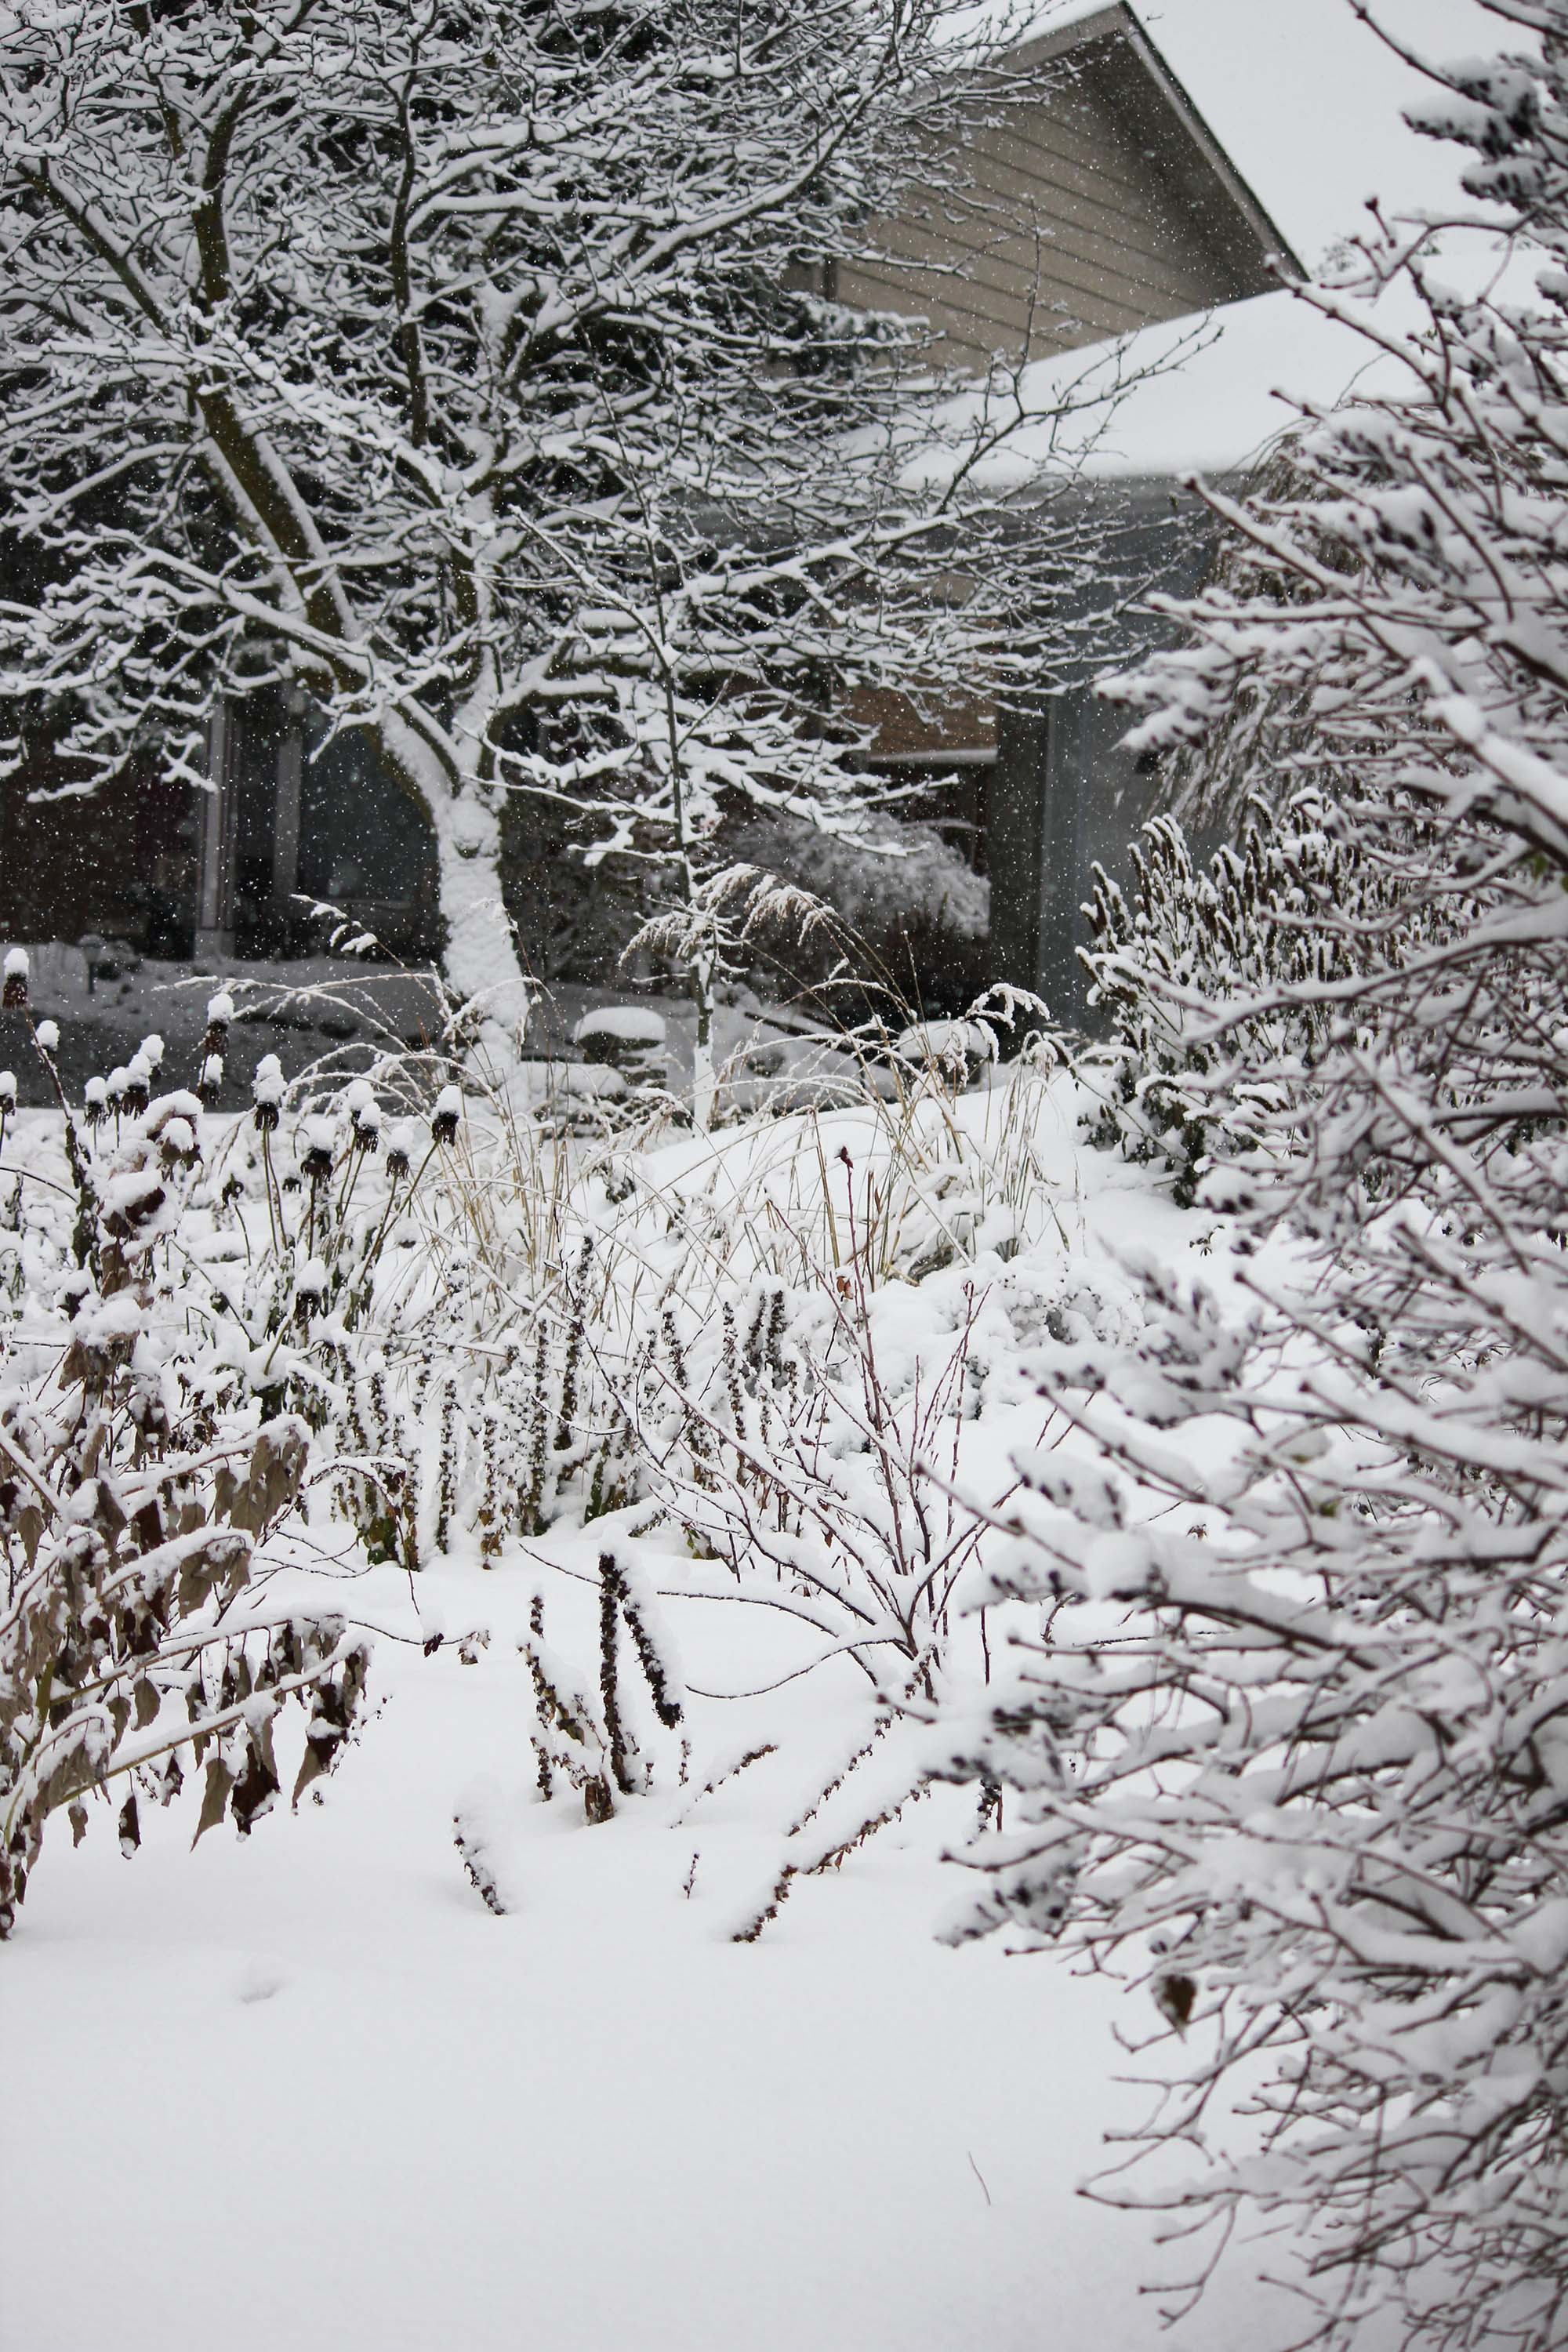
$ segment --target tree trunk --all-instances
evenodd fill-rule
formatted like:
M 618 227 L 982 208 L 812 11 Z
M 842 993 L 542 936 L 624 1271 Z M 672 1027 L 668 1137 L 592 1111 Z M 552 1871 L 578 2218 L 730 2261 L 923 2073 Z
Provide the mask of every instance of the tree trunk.
M 481 1016 L 481 1042 L 492 1057 L 512 1065 L 526 1027 L 531 1000 L 512 930 L 504 911 L 500 876 L 500 828 L 498 814 L 471 792 L 458 799 L 428 795 L 438 855 L 440 908 L 445 932 L 443 969 L 454 993 L 473 1005 Z
M 695 1024 L 692 1101 L 692 1125 L 699 1133 L 707 1133 L 712 1127 L 716 1096 L 716 1076 L 713 1035 L 714 1021 L 713 959 L 705 953 L 696 960 L 690 975 L 696 1018 Z

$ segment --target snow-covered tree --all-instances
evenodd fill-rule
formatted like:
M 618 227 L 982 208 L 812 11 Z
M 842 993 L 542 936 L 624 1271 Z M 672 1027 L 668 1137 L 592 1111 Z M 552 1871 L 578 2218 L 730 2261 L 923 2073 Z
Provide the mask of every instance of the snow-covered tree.
M 521 787 L 596 817 L 599 845 L 655 860 L 691 903 L 716 797 L 729 792 L 838 827 L 854 824 L 855 689 L 899 688 L 931 696 L 1029 654 L 1025 583 L 1073 571 L 1075 532 L 1017 529 L 975 483 L 975 461 L 1018 419 L 1015 383 L 952 421 L 925 331 L 854 313 L 805 289 L 916 187 L 932 203 L 963 176 L 958 125 L 1021 94 L 989 47 L 948 38 L 930 0 L 260 0 L 240 10 L 201 0 L 11 0 L 0 12 L 0 491 L 5 524 L 45 571 L 42 593 L 2 606 L 5 690 L 89 790 L 150 741 L 195 779 L 214 701 L 281 677 L 308 689 L 336 729 L 361 729 L 434 830 L 450 981 L 505 1034 L 527 1002 L 496 882 L 502 797 Z M 922 415 L 949 420 L 942 465 L 921 466 Z
M 1518 52 L 1433 75 L 1425 127 L 1466 142 L 1478 222 L 1503 218 L 1514 269 L 1456 295 L 1421 224 L 1374 222 L 1335 278 L 1302 297 L 1405 360 L 1407 386 L 1303 422 L 1289 480 L 1247 502 L 1212 496 L 1239 557 L 1144 683 L 1146 743 L 1186 742 L 1217 784 L 1242 738 L 1259 789 L 1319 791 L 1327 876 L 1364 877 L 1284 912 L 1272 970 L 1246 954 L 1200 974 L 1159 951 L 1141 961 L 1151 995 L 1210 1056 L 1203 1086 L 1222 1144 L 1205 1194 L 1235 1217 L 1240 1297 L 1151 1270 L 1136 1347 L 1062 1346 L 1049 1379 L 1068 1427 L 1030 1464 L 1007 1591 L 1043 1606 L 1007 1684 L 944 1733 L 949 1768 L 1005 1788 L 1005 1832 L 975 1853 L 986 1885 L 976 1917 L 1121 1964 L 1150 1985 L 1161 2092 L 1145 2142 L 1198 2163 L 1110 2192 L 1225 2227 L 1247 2214 L 1301 2230 L 1324 2338 L 1350 2347 L 1384 2305 L 1420 2344 L 1545 2347 L 1568 2341 L 1568 59 L 1565 0 L 1487 0 Z M 1261 2120 L 1252 2147 L 1205 2143 L 1217 2088 L 1237 2078 Z M 1253 1150 L 1224 1159 L 1225 1089 L 1247 1088 Z M 1362 299 L 1394 283 L 1421 305 L 1410 337 Z M 1296 952 L 1305 926 L 1331 951 L 1315 971 Z

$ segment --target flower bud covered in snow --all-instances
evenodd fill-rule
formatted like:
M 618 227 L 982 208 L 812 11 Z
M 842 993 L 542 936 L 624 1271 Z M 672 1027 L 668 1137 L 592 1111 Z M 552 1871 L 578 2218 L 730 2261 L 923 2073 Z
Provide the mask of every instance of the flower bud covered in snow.
M 222 1054 L 235 1011 L 233 999 L 226 991 L 220 991 L 210 997 L 206 1009 L 206 1027 L 202 1048 L 204 1055 Z
M 318 1256 L 308 1260 L 299 1270 L 295 1284 L 297 1307 L 302 1319 L 320 1310 L 326 1298 L 328 1290 L 328 1273 L 324 1262 Z
M 225 1066 L 223 1056 L 216 1053 L 208 1053 L 204 1059 L 197 1091 L 205 1107 L 210 1109 L 215 1105 L 224 1079 Z
M 27 1005 L 30 963 L 27 950 L 14 947 L 6 952 L 4 961 L 4 977 L 0 991 L 0 1009 L 8 1010 L 23 1009 Z
M 130 1082 L 129 1073 L 123 1066 L 117 1066 L 111 1070 L 107 1083 L 109 1096 L 117 1108 L 123 1105 Z
M 438 1144 L 450 1144 L 455 1141 L 462 1111 L 461 1090 L 454 1084 L 442 1088 L 431 1114 L 431 1130 L 434 1140 Z
M 353 1141 L 356 1148 L 368 1154 L 375 1151 L 379 1144 L 382 1114 L 368 1082 L 360 1078 L 350 1085 L 344 1095 L 344 1104 L 349 1115 Z
M 53 1019 L 46 1019 L 37 1023 L 35 1034 L 38 1047 L 45 1055 L 52 1056 L 58 1050 L 59 1043 L 59 1032 L 58 1024 Z
M 314 1184 L 331 1176 L 333 1162 L 335 1139 L 332 1121 L 328 1118 L 318 1115 L 307 1118 L 303 1124 L 304 1149 L 301 1157 L 301 1170 L 306 1178 Z
M 83 1092 L 84 1105 L 89 1122 L 93 1125 L 100 1123 L 107 1115 L 109 1108 L 109 1090 L 107 1081 L 101 1076 L 94 1076 L 86 1081 Z
M 416 1144 L 416 1134 L 412 1122 L 405 1120 L 398 1123 L 389 1130 L 386 1141 L 386 1165 L 389 1177 L 397 1181 L 410 1173 Z
M 151 1098 L 152 1069 L 144 1055 L 140 1051 L 132 1057 L 126 1070 L 124 1096 L 127 1109 L 138 1117 L 148 1108 Z
M 170 1163 L 186 1162 L 199 1159 L 200 1154 L 195 1125 L 191 1118 L 179 1111 L 163 1119 L 156 1137 L 162 1157 Z
M 18 1084 L 13 1072 L 5 1070 L 0 1072 L 0 1113 L 8 1112 L 16 1108 Z
M 267 1055 L 257 1066 L 252 1083 L 255 1125 L 263 1133 L 274 1131 L 279 1125 L 285 1086 L 280 1062 L 276 1055 Z

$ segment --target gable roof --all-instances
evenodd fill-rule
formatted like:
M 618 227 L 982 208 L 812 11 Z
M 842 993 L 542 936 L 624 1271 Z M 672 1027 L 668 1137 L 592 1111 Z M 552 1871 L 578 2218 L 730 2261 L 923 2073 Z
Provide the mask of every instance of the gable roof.
M 1026 41 L 1015 53 L 1021 68 L 1038 74 L 1039 97 L 994 116 L 979 111 L 963 151 L 970 184 L 961 199 L 937 195 L 877 225 L 864 257 L 839 267 L 837 291 L 856 306 L 926 315 L 943 336 L 949 357 L 966 366 L 1041 356 L 1260 293 L 1301 269 L 1281 232 L 1237 170 L 1125 0 L 1105 0 L 1088 14 Z
M 1074 72 L 1107 82 L 1129 125 L 1144 132 L 1152 144 L 1167 150 L 1167 168 L 1194 212 L 1204 217 L 1217 246 L 1232 254 L 1245 293 L 1259 293 L 1278 282 L 1279 273 L 1300 278 L 1306 274 L 1289 242 L 1226 152 L 1195 101 L 1126 0 L 1102 0 L 1089 11 L 1025 44 L 1017 55 L 1026 68 L 1064 60 Z
M 1463 152 L 1411 130 L 1405 114 L 1433 94 L 1421 71 L 1379 37 L 1382 25 L 1414 55 L 1437 59 L 1489 55 L 1500 47 L 1530 46 L 1521 27 L 1502 25 L 1483 0 L 1375 0 L 1366 22 L 1348 0 L 1126 0 L 1126 8 L 1195 107 L 1223 152 L 1310 267 L 1358 226 L 1364 200 L 1374 195 L 1391 211 L 1447 210 L 1459 203 Z M 993 33 L 1014 46 L 1059 30 L 1072 37 L 1104 12 L 1108 0 L 971 0 L 952 21 L 957 38 Z

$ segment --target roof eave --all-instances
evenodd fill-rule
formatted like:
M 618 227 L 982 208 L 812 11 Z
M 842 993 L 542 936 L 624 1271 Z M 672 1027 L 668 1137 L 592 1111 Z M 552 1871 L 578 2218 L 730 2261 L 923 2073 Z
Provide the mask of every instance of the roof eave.
M 1259 247 L 1284 278 L 1304 279 L 1309 274 L 1286 236 L 1228 155 L 1184 85 L 1125 0 L 1109 0 L 1109 5 L 1022 46 L 1018 62 L 1033 68 L 1108 39 L 1125 41 L 1163 100 L 1196 149 Z

